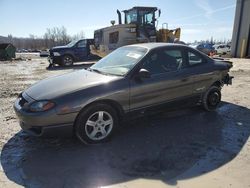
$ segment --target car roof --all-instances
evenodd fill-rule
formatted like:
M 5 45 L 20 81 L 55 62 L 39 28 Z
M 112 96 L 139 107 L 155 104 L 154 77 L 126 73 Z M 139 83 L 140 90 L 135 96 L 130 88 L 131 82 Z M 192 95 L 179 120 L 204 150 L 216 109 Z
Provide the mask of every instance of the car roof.
M 162 47 L 170 47 L 181 46 L 185 46 L 186 48 L 186 45 L 173 43 L 138 43 L 140 44 L 127 45 L 130 46 L 134 46 L 147 48 L 149 50 Z
M 155 7 L 148 7 L 140 6 L 136 6 L 132 8 L 127 10 L 123 10 L 123 12 L 128 12 L 135 9 L 143 10 L 148 11 L 148 10 L 151 11 L 151 10 L 155 11 L 159 8 Z

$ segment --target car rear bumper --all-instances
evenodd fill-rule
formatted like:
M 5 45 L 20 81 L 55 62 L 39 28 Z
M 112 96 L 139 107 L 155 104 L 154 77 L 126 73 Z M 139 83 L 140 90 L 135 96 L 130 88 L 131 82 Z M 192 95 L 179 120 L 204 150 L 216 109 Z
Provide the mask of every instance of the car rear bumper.
M 223 82 L 228 85 L 232 85 L 232 79 L 235 77 L 228 75 L 230 74 L 227 74 L 224 79 Z

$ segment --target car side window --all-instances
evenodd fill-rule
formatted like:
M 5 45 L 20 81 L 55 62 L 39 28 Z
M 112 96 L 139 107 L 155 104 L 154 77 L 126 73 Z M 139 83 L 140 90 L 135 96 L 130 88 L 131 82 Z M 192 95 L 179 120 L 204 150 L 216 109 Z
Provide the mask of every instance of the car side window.
M 202 64 L 205 62 L 202 57 L 197 54 L 196 54 L 192 52 L 188 52 L 188 57 L 189 65 L 192 66 Z
M 77 45 L 78 48 L 81 48 L 86 47 L 86 40 L 82 40 L 84 41 L 80 41 Z
M 158 51 L 153 53 L 148 56 L 145 61 L 142 68 L 143 68 L 149 71 L 152 75 L 157 74 L 165 73 L 168 72 L 175 71 L 181 68 L 182 67 L 183 59 L 182 52 L 179 50 L 160 50 Z

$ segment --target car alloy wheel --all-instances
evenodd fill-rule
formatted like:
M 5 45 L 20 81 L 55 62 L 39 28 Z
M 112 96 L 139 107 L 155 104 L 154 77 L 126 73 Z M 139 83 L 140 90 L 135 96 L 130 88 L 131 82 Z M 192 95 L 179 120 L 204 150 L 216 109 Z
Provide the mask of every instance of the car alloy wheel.
M 75 122 L 75 126 L 74 128 L 75 134 L 80 141 L 86 144 L 94 144 L 98 143 L 103 142 L 109 139 L 115 131 L 118 126 L 118 119 L 117 112 L 114 108 L 107 104 L 99 103 L 101 104 L 93 104 L 86 108 L 82 109 L 82 110 L 79 114 Z
M 101 140 L 106 138 L 110 133 L 113 127 L 113 119 L 111 115 L 108 112 L 104 111 L 98 111 L 89 116 L 85 124 L 85 131 L 87 136 L 92 140 Z

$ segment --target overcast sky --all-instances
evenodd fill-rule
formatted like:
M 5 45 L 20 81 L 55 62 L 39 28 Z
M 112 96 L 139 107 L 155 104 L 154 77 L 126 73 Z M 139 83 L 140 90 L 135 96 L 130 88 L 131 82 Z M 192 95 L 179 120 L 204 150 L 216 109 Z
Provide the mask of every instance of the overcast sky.
M 117 20 L 116 9 L 124 10 L 136 6 L 155 6 L 161 9 L 162 14 L 159 20 L 158 27 L 161 27 L 162 23 L 168 23 L 169 28 L 181 27 L 182 31 L 181 40 L 188 42 L 196 40 L 203 40 L 213 38 L 218 40 L 231 39 L 235 12 L 236 0 L 136 0 L 138 1 L 130 0 L 72 0 L 0 0 L 0 36 L 6 36 L 9 34 L 19 37 L 27 37 L 31 34 L 40 37 L 46 32 L 46 28 L 65 26 L 67 29 L 68 34 L 73 35 L 81 31 L 85 32 L 86 37 L 92 38 L 94 30 L 110 25 L 110 20 Z

